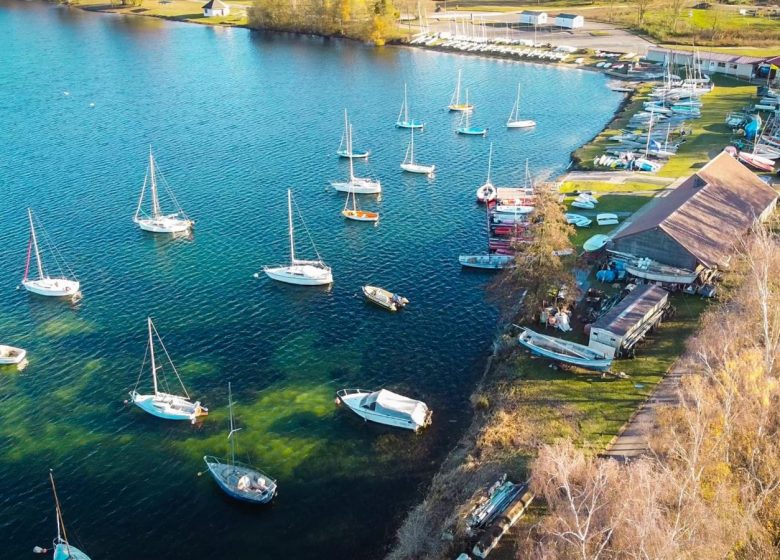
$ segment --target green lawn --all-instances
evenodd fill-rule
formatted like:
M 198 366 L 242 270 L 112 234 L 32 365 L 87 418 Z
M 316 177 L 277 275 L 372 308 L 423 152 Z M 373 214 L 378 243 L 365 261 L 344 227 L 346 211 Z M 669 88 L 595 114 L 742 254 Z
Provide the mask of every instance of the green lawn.
M 564 181 L 559 189 L 560 193 L 568 193 L 576 191 L 589 191 L 603 193 L 621 193 L 647 191 L 656 191 L 664 189 L 665 185 L 659 184 L 636 181 L 628 181 L 621 183 L 602 181 Z

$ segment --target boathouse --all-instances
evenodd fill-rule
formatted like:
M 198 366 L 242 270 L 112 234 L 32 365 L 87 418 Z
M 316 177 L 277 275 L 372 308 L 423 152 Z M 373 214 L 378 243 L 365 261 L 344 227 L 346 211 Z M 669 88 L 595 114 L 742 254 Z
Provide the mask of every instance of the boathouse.
M 220 0 L 211 0 L 203 6 L 203 12 L 205 17 L 223 17 L 229 15 L 230 11 L 230 6 Z
M 620 357 L 634 354 L 635 345 L 654 327 L 660 323 L 668 306 L 668 292 L 662 288 L 651 284 L 638 285 L 627 295 L 611 309 L 592 324 L 590 328 L 589 347 L 605 353 L 609 357 Z
M 561 13 L 556 16 L 554 22 L 554 26 L 562 28 L 571 29 L 582 28 L 584 25 L 584 17 L 580 15 L 573 14 L 569 14 Z
M 757 75 L 758 67 L 764 62 L 767 57 L 742 56 L 729 54 L 704 51 L 698 51 L 696 55 L 697 61 L 697 68 L 706 74 L 723 74 L 745 79 L 751 79 Z M 694 53 L 690 51 L 685 51 L 653 47 L 649 47 L 645 58 L 649 61 L 659 63 L 668 62 L 673 65 L 682 66 L 694 64 Z
M 546 25 L 548 21 L 548 14 L 545 12 L 525 10 L 520 13 L 520 17 L 519 22 L 522 25 L 531 25 L 535 26 L 542 25 Z
M 613 237 L 608 249 L 640 258 L 648 258 L 666 265 L 695 271 L 699 265 L 709 269 L 727 269 L 734 250 L 734 241 L 747 233 L 756 220 L 764 221 L 775 208 L 778 196 L 777 192 L 729 154 L 722 152 L 691 176 L 683 180 L 665 196 L 656 198 L 624 223 Z

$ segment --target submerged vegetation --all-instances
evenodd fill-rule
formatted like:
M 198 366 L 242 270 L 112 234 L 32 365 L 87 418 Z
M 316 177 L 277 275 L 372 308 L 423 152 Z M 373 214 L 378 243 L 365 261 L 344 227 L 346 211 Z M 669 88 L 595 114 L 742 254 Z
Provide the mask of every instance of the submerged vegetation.
M 399 14 L 391 0 L 255 0 L 253 6 L 248 10 L 249 26 L 255 28 L 289 32 L 310 33 L 329 36 L 340 36 L 373 42 L 377 45 L 383 45 L 389 39 L 395 36 L 395 23 Z

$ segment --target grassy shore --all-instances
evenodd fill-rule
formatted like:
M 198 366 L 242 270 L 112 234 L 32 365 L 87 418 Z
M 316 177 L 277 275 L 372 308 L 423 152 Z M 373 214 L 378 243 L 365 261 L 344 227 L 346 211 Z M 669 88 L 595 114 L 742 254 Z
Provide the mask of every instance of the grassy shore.
M 157 0 L 142 0 L 138 6 L 121 6 L 100 0 L 79 0 L 73 7 L 94 11 L 146 16 L 178 21 L 208 25 L 234 26 L 246 26 L 248 22 L 246 9 L 252 5 L 251 0 L 230 1 L 231 13 L 226 17 L 204 17 L 202 7 L 207 1 L 193 0 L 171 0 L 161 3 Z

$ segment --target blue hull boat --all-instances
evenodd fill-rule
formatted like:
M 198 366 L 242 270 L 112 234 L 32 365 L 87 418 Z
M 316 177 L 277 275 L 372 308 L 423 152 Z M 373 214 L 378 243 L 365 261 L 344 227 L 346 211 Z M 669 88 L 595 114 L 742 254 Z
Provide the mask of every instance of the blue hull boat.
M 529 329 L 524 328 L 518 338 L 519 343 L 536 355 L 556 361 L 595 371 L 608 371 L 611 366 L 613 360 L 603 353 L 583 345 L 537 333 Z
M 487 128 L 468 126 L 470 127 L 458 127 L 456 131 L 459 134 L 463 135 L 482 136 L 486 136 L 488 132 Z
M 410 121 L 396 121 L 396 127 L 406 129 L 422 129 L 425 124 L 417 120 L 412 120 Z

